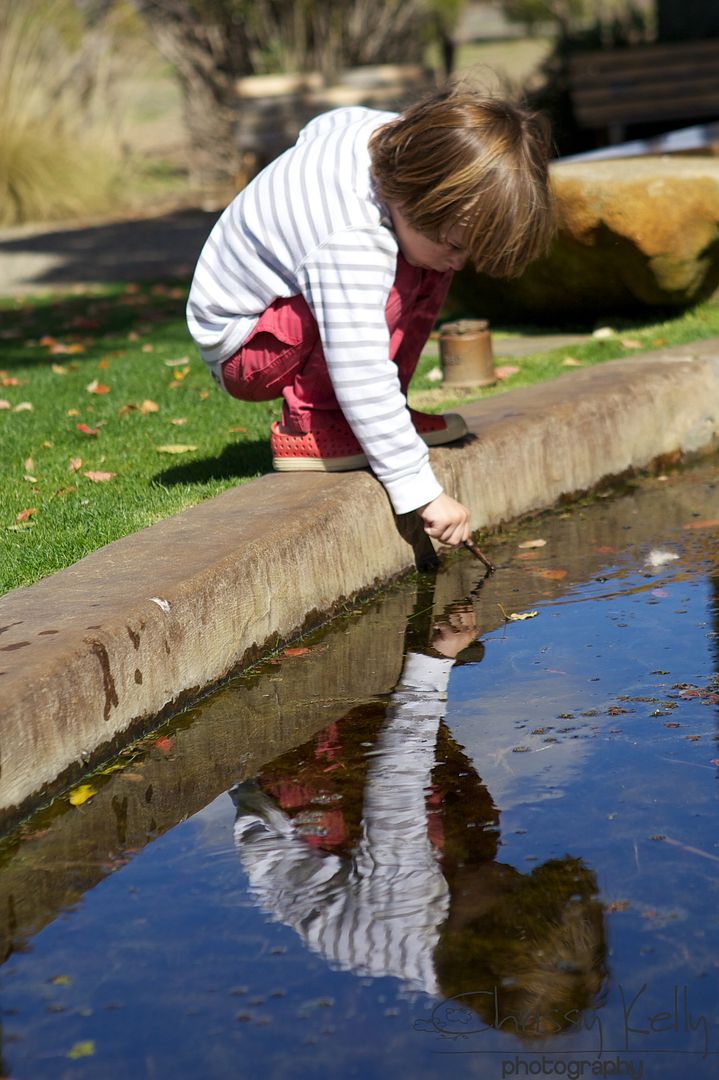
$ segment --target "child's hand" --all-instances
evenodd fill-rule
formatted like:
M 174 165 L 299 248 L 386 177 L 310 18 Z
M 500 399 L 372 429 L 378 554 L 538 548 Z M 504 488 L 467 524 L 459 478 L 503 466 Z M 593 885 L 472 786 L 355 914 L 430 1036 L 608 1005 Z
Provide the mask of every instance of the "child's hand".
M 450 546 L 458 546 L 470 537 L 469 518 L 469 510 L 444 492 L 435 499 L 423 507 L 418 508 L 417 512 L 424 523 L 424 528 L 428 535 Z

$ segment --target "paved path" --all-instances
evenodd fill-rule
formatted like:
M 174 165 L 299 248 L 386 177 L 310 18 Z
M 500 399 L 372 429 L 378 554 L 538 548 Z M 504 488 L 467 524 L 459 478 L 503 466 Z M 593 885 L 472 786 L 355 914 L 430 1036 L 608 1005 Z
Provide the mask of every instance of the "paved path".
M 25 226 L 0 231 L 0 295 L 8 296 L 68 289 L 85 284 L 163 280 L 189 280 L 201 248 L 220 212 L 186 208 L 151 217 L 139 217 L 79 226 Z

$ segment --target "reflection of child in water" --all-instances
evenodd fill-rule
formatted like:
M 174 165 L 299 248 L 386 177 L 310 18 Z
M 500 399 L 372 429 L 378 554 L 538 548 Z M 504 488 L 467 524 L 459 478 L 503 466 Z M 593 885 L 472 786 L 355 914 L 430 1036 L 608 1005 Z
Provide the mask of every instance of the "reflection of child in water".
M 410 988 L 436 995 L 470 994 L 463 1000 L 493 1024 L 499 1003 L 515 1017 L 513 1029 L 521 1035 L 549 1034 L 572 1024 L 577 1011 L 591 1004 L 603 980 L 603 925 L 593 874 L 576 859 L 551 860 L 527 876 L 496 860 L 499 815 L 487 791 L 442 721 L 450 672 L 457 656 L 477 638 L 472 606 L 455 604 L 434 627 L 429 655 L 410 651 L 362 776 L 361 823 L 347 821 L 351 800 L 341 754 L 342 724 L 320 734 L 310 755 L 307 747 L 282 759 L 283 777 L 272 767 L 257 783 L 236 784 L 231 793 L 236 806 L 235 840 L 253 892 L 263 910 L 294 929 L 308 946 L 337 968 L 377 976 L 393 975 Z M 324 830 L 311 823 L 321 814 Z M 268 789 L 285 805 L 281 810 Z

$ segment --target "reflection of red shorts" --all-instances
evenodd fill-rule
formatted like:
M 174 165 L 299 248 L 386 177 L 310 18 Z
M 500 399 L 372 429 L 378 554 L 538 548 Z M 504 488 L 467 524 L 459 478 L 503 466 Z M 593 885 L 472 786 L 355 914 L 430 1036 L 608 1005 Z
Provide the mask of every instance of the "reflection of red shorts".
M 307 431 L 314 427 L 326 425 L 339 410 L 325 362 L 316 321 L 303 297 L 297 296 L 275 300 L 263 314 L 246 342 L 221 368 L 225 388 L 231 395 L 242 400 L 259 401 L 284 397 L 283 423 L 294 431 Z M 386 306 L 386 315 L 390 336 L 390 357 L 398 366 L 401 385 L 405 392 L 448 289 L 452 274 L 420 269 L 412 266 L 399 255 L 396 276 Z

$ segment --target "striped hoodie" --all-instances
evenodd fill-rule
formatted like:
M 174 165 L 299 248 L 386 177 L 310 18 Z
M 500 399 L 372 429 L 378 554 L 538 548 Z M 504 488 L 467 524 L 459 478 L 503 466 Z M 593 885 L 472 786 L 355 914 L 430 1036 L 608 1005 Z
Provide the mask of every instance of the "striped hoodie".
M 316 318 L 334 393 L 377 478 L 385 487 L 397 513 L 406 513 L 430 502 L 442 492 L 429 464 L 427 448 L 414 429 L 400 386 L 396 365 L 390 360 L 385 308 L 395 277 L 398 248 L 389 213 L 374 189 L 368 143 L 372 133 L 397 115 L 358 107 L 337 109 L 313 119 L 300 133 L 297 143 L 262 171 L 229 205 L 210 234 L 196 266 L 187 307 L 188 327 L 217 382 L 222 363 L 235 353 L 251 333 L 260 316 L 275 299 L 301 294 Z

